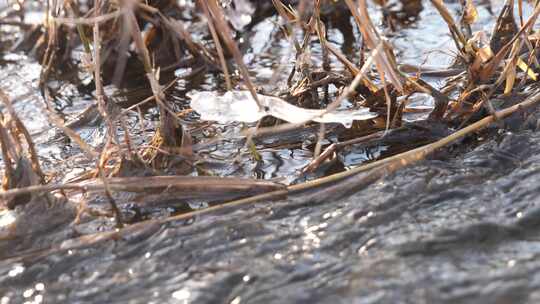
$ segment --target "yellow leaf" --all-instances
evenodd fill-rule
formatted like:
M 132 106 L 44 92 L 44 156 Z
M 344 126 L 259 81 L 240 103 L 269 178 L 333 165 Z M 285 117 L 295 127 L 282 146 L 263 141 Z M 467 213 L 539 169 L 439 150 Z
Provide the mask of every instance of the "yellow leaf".
M 518 62 L 517 64 L 519 68 L 523 71 L 527 73 L 527 74 L 532 80 L 536 81 L 537 79 L 537 73 L 536 73 L 520 58 L 518 58 Z
M 506 77 L 506 80 L 504 94 L 509 94 L 511 91 L 514 85 L 516 76 L 516 71 L 515 66 L 512 65 L 508 70 Z M 510 63 L 508 64 L 513 64 L 511 63 Z
M 490 60 L 493 56 L 494 55 L 489 45 L 487 45 L 479 49 L 478 50 L 477 55 L 480 59 L 482 63 L 484 63 Z
M 463 19 L 467 24 L 472 24 L 476 22 L 478 18 L 478 14 L 477 10 L 472 1 L 473 0 L 466 0 L 465 8 L 464 12 Z

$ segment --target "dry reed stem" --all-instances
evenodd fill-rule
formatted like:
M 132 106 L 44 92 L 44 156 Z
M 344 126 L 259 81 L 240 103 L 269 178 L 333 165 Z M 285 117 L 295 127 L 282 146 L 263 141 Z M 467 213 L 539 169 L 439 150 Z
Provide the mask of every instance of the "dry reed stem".
M 448 10 L 444 4 L 442 0 L 431 0 L 431 2 L 438 11 L 441 16 L 447 24 L 458 50 L 465 56 L 467 55 L 465 48 L 467 41 L 464 34 L 463 34 L 454 20 L 451 14 Z
M 108 143 L 117 140 L 115 124 L 112 120 L 112 118 L 108 112 L 101 77 L 101 40 L 99 28 L 99 24 L 97 22 L 93 24 L 93 61 L 94 81 L 96 88 L 96 95 L 99 112 L 104 119 L 108 127 L 107 138 L 107 143 L 101 153 L 102 156 L 107 149 Z M 104 173 L 103 165 L 98 156 L 96 162 L 98 175 L 104 184 L 105 195 L 113 211 L 116 222 L 116 226 L 120 228 L 123 226 L 122 215 L 112 195 L 112 191 L 108 185 L 107 177 Z M 94 16 L 98 18 L 101 8 L 101 0 L 96 0 L 94 4 Z
M 51 16 L 51 20 L 58 24 L 73 25 L 73 26 L 80 25 L 86 25 L 91 26 L 109 21 L 120 17 L 124 14 L 125 10 L 121 9 L 120 10 L 92 17 L 83 17 L 73 18 L 57 17 Z
M 403 84 L 403 79 L 398 70 L 394 55 L 390 47 L 386 41 L 380 37 L 369 16 L 367 9 L 367 5 L 365 0 L 358 0 L 356 6 L 352 0 L 345 0 L 345 1 L 355 20 L 364 40 L 363 40 L 368 48 L 372 50 L 378 47 L 382 42 L 383 46 L 383 50 L 374 60 L 381 79 L 388 78 L 389 82 L 398 90 L 402 93 L 404 91 Z
M 50 18 L 56 17 L 56 14 L 51 15 L 51 11 L 56 11 L 56 5 L 53 7 L 50 6 L 50 0 L 47 0 L 47 3 L 45 27 L 47 35 L 47 45 L 45 53 L 43 57 L 43 62 L 40 64 L 45 67 L 41 69 L 40 75 L 39 86 L 41 90 L 42 95 L 46 94 L 45 93 L 45 88 L 56 54 L 57 32 L 57 27 L 56 23 L 49 22 Z M 56 0 L 54 4 L 57 4 Z
M 146 229 L 153 229 L 158 230 L 160 226 L 166 223 L 189 219 L 214 212 L 221 212 L 228 209 L 244 206 L 267 200 L 285 199 L 288 195 L 320 187 L 334 184 L 349 177 L 358 176 L 351 184 L 346 186 L 346 190 L 359 191 L 364 186 L 386 175 L 406 166 L 419 162 L 435 151 L 448 145 L 463 137 L 486 127 L 496 121 L 495 115 L 491 115 L 434 143 L 385 159 L 347 171 L 302 184 L 290 186 L 285 189 L 265 193 L 196 211 L 163 219 L 151 220 L 132 225 L 118 231 L 111 231 L 87 235 L 70 241 L 69 245 L 56 246 L 39 252 L 35 252 L 11 258 L 10 262 L 21 261 L 30 258 L 38 258 L 42 256 L 47 256 L 53 253 L 67 252 L 68 250 L 95 245 L 102 242 L 119 239 L 124 235 Z M 499 117 L 505 117 L 522 110 L 540 103 L 540 92 L 518 104 L 497 112 Z M 0 193 L 0 198 L 16 194 L 20 191 L 33 192 L 30 188 L 15 189 Z M 344 193 L 338 184 L 331 188 L 332 193 Z M 368 173 L 365 175 L 358 175 L 361 173 Z
M 220 32 L 221 36 L 225 42 L 225 44 L 229 50 L 232 54 L 236 62 L 240 72 L 244 80 L 247 87 L 260 109 L 264 109 L 258 99 L 256 91 L 254 86 L 250 78 L 248 69 L 247 68 L 243 61 L 243 59 L 239 49 L 237 45 L 233 39 L 232 32 L 226 20 L 221 7 L 217 2 L 217 0 L 209 0 L 207 1 L 198 1 L 202 5 L 206 5 L 208 10 L 213 17 L 213 21 L 215 21 L 217 26 L 221 31 Z
M 393 52 L 389 44 L 379 35 L 370 18 L 367 9 L 367 5 L 365 0 L 358 0 L 356 6 L 354 4 L 352 0 L 344 0 L 353 16 L 362 35 L 363 41 L 368 48 L 372 50 L 376 49 L 381 43 L 384 51 L 380 53 L 374 58 L 375 65 L 382 83 L 387 107 L 386 130 L 388 131 L 391 126 L 390 124 L 391 116 L 391 100 L 387 85 L 387 79 L 397 91 L 405 93 L 404 84 L 405 79 L 398 69 Z
M 201 3 L 200 5 L 207 20 L 209 29 L 216 48 L 222 69 L 224 74 L 227 90 L 232 90 L 232 85 L 226 60 L 224 54 L 220 39 L 215 27 L 214 22 L 211 16 L 207 6 Z
M 491 77 L 504 59 L 513 46 L 515 41 L 519 39 L 524 33 L 529 31 L 532 27 L 540 14 L 540 6 L 536 6 L 536 7 L 533 13 L 525 23 L 509 42 L 502 47 L 492 59 L 488 62 L 485 68 L 484 66 L 480 72 L 480 81 L 485 81 Z
M 352 94 L 360 84 L 360 83 L 365 76 L 372 64 L 384 49 L 383 43 L 379 43 L 372 51 L 370 55 L 361 68 L 355 76 L 350 85 L 346 87 L 336 100 L 331 103 L 326 107 L 325 111 L 322 115 L 335 110 L 340 106 L 342 102 Z
M 78 145 L 85 154 L 88 159 L 91 160 L 95 159 L 99 155 L 94 149 L 94 148 L 87 144 L 76 132 L 69 128 L 65 126 L 61 118 L 53 111 L 53 107 L 49 91 L 46 89 L 44 93 L 44 96 L 47 107 L 47 113 L 50 122 L 60 129 L 65 135 L 69 137 L 71 141 Z
M 323 115 L 325 113 L 330 112 L 335 110 L 339 107 L 343 100 L 352 94 L 356 89 L 362 80 L 365 79 L 365 76 L 371 66 L 372 63 L 376 57 L 382 49 L 382 43 L 373 50 L 368 58 L 364 63 L 361 69 L 358 69 L 358 72 L 353 80 L 349 86 L 345 88 L 341 94 L 331 103 L 325 109 L 324 113 L 313 117 L 312 119 Z M 280 132 L 291 130 L 295 129 L 310 121 L 311 119 L 300 123 L 286 123 L 271 127 L 267 128 L 256 128 L 253 130 L 246 131 L 244 135 L 247 138 Z
M 540 102 L 540 92 L 518 104 L 497 112 L 496 115 L 491 115 L 486 117 L 481 120 L 461 129 L 446 137 L 433 143 L 384 159 L 343 172 L 300 184 L 287 187 L 287 194 L 292 194 L 332 184 L 363 172 L 368 172 L 373 173 L 376 179 L 404 167 L 418 162 L 434 152 L 472 133 L 480 130 L 497 121 L 498 118 L 503 118 L 529 107 L 536 105 Z M 254 203 L 262 200 L 274 198 L 280 198 L 284 196 L 283 191 L 277 191 L 273 194 L 267 193 L 217 206 L 210 210 L 206 209 L 183 215 L 179 215 L 176 219 L 186 219 L 201 214 L 227 207 L 227 205 L 234 206 L 244 205 Z M 359 191 L 360 187 L 355 190 Z
M 470 134 L 478 131 L 497 121 L 497 117 L 503 118 L 532 106 L 534 106 L 540 103 L 540 93 L 537 93 L 520 103 L 497 112 L 497 115 L 490 115 L 442 139 L 430 144 L 384 159 L 371 163 L 343 172 L 335 174 L 312 181 L 286 187 L 286 189 L 273 191 L 265 193 L 196 211 L 168 218 L 163 222 L 182 220 L 224 209 L 251 204 L 264 200 L 286 198 L 289 194 L 294 194 L 337 183 L 345 179 L 359 174 L 365 172 L 370 172 L 366 178 L 359 181 L 363 185 L 402 168 L 416 163 L 420 161 L 437 150 L 442 148 Z M 59 189 L 74 189 L 85 190 L 84 186 L 77 184 L 67 184 L 63 185 L 53 185 L 37 186 L 21 188 L 0 192 L 0 198 L 8 198 L 18 194 L 58 190 Z M 116 185 L 110 185 L 113 189 Z M 356 191 L 362 190 L 357 187 Z
M 136 3 L 131 0 L 127 4 L 127 10 L 126 12 L 127 22 L 130 22 L 132 31 L 132 37 L 140 58 L 143 63 L 147 78 L 151 87 L 154 98 L 158 105 L 160 116 L 160 135 L 162 143 L 166 146 L 171 147 L 175 147 L 179 144 L 177 135 L 178 122 L 175 113 L 169 107 L 161 86 L 153 69 L 148 50 L 143 40 L 141 31 L 134 13 Z
M 43 185 L 46 182 L 45 175 L 42 170 L 39 161 L 37 152 L 33 141 L 29 132 L 16 113 L 8 96 L 1 88 L 0 91 L 0 98 L 6 107 L 10 115 L 10 117 L 14 122 L 19 132 L 21 132 L 24 137 L 25 141 L 26 141 L 31 163 L 34 171 L 40 179 L 40 181 Z
M 108 130 L 108 134 L 114 142 L 117 140 L 116 130 L 115 125 L 110 114 L 107 110 L 107 106 L 106 101 L 101 75 L 101 39 L 99 25 L 98 23 L 93 23 L 93 50 L 92 54 L 93 58 L 93 74 L 95 86 L 95 90 L 98 107 L 99 112 L 104 119 L 107 125 Z M 99 16 L 99 13 L 101 4 L 101 0 L 96 0 L 94 10 L 95 16 Z
M 0 198 L 8 199 L 17 195 L 33 193 L 53 192 L 59 190 L 71 190 L 82 191 L 86 193 L 91 192 L 105 191 L 107 187 L 112 191 L 122 192 L 143 193 L 150 190 L 171 191 L 173 190 L 178 193 L 177 199 L 204 197 L 227 193 L 233 193 L 244 194 L 266 192 L 285 188 L 284 185 L 271 181 L 243 178 L 229 178 L 205 176 L 149 176 L 147 177 L 119 177 L 106 179 L 107 184 L 95 180 L 76 183 L 58 184 L 40 185 L 14 189 L 6 191 L 0 192 Z
M 12 180 L 14 177 L 13 160 L 10 154 L 9 147 L 13 145 L 9 144 L 9 139 L 3 115 L 0 112 L 0 145 L 2 153 L 2 158 L 4 165 L 4 175 L 2 181 L 2 186 L 3 190 L 8 190 L 11 188 Z
M 172 21 L 160 12 L 158 14 L 166 27 L 172 31 L 184 42 L 187 49 L 194 57 L 199 57 L 203 59 L 207 64 L 214 66 L 217 68 L 219 67 L 219 62 L 216 62 L 210 54 L 209 50 L 202 45 L 194 41 L 191 37 L 189 33 L 186 29 L 183 23 L 179 20 L 174 20 Z

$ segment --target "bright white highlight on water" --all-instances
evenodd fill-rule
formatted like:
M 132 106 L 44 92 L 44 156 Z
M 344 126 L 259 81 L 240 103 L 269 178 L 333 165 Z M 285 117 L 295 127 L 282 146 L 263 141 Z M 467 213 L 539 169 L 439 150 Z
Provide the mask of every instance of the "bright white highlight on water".
M 31 297 L 34 293 L 34 289 L 28 289 L 23 292 L 23 297 L 26 298 L 27 298 Z
M 24 272 L 25 268 L 25 267 L 19 264 L 17 264 L 9 271 L 8 276 L 10 277 L 14 277 Z
M 182 303 L 188 303 L 188 301 L 191 295 L 190 291 L 186 289 L 181 289 L 172 293 L 172 296 L 174 299 L 182 301 Z
M 43 302 L 43 295 L 36 295 L 34 298 L 34 303 L 39 304 Z
M 43 291 L 45 289 L 45 285 L 42 283 L 37 283 L 35 286 L 35 290 L 38 291 Z
M 15 212 L 13 211 L 3 211 L 5 212 L 0 212 L 0 228 L 6 227 L 12 225 L 16 220 Z

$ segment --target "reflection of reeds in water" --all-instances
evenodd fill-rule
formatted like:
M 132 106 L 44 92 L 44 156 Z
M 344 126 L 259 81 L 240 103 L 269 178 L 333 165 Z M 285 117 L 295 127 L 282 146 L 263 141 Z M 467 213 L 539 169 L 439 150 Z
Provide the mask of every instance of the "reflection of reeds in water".
M 438 141 L 343 172 L 293 186 L 247 179 L 188 177 L 200 159 L 196 150 L 208 142 L 195 143 L 190 131 L 202 125 L 191 127 L 177 109 L 166 93 L 174 79 L 170 71 L 178 67 L 190 67 L 198 73 L 212 73 L 222 76 L 227 91 L 246 87 L 259 106 L 256 82 L 252 80 L 241 50 L 249 41 L 239 42 L 242 32 L 229 24 L 232 17 L 218 0 L 195 1 L 186 7 L 179 6 L 177 1 L 97 1 L 88 9 L 73 2 L 46 1 L 46 22 L 42 26 L 43 33 L 37 39 L 34 31 L 26 33 L 27 44 L 19 43 L 19 50 L 33 51 L 43 65 L 40 88 L 47 105 L 51 122 L 63 131 L 96 165 L 91 186 L 80 183 L 49 185 L 40 167 L 32 140 L 10 105 L 9 96 L 0 91 L 7 113 L 0 121 L 0 140 L 4 165 L 3 197 L 8 208 L 33 201 L 28 195 L 61 190 L 68 198 L 73 191 L 86 190 L 102 191 L 110 203 L 118 225 L 122 224 L 121 212 L 114 198 L 114 192 L 159 190 L 166 193 L 164 183 L 172 185 L 171 191 L 188 192 L 194 197 L 219 200 L 249 196 L 230 205 L 239 205 L 332 184 L 354 175 L 369 172 L 368 176 L 360 175 L 354 182 L 364 186 L 387 173 L 420 160 L 433 152 L 510 114 L 537 103 L 536 95 L 503 110 L 497 110 L 490 101 L 493 96 L 505 96 L 517 92 L 535 78 L 539 66 L 536 53 L 538 40 L 532 29 L 540 13 L 538 5 L 530 16 L 522 16 L 522 1 L 507 0 L 497 20 L 489 42 L 484 39 L 487 35 L 472 34 L 471 27 L 477 20 L 477 12 L 472 1 L 461 0 L 462 13 L 458 20 L 441 0 L 431 0 L 432 4 L 446 23 L 457 48 L 456 66 L 445 72 L 400 65 L 391 44 L 373 23 L 365 0 L 325 1 L 280 1 L 250 3 L 281 17 L 279 26 L 283 38 L 290 42 L 296 61 L 289 75 L 284 96 L 288 101 L 304 107 L 334 111 L 346 98 L 354 106 L 366 106 L 380 115 L 371 121 L 358 123 L 347 140 L 324 147 L 327 129 L 321 124 L 313 160 L 302 172 L 312 172 L 343 147 L 368 140 L 375 141 L 392 129 L 408 127 L 401 122 L 408 97 L 416 93 L 430 94 L 436 103 L 427 123 L 442 124 L 449 127 L 462 126 L 455 133 Z M 90 147 L 56 115 L 52 105 L 56 94 L 49 84 L 69 69 L 80 69 L 93 76 L 96 104 L 108 130 L 106 144 L 102 149 Z M 158 110 L 159 122 L 151 143 L 143 149 L 136 146 L 123 116 L 130 110 L 141 112 L 140 105 L 152 103 Z M 344 10 L 353 20 L 360 34 L 355 55 L 345 54 L 331 43 L 327 24 L 333 15 L 342 16 Z M 421 1 L 409 1 L 400 13 L 387 1 L 374 1 L 382 8 L 385 24 L 390 30 L 412 22 L 423 22 L 416 17 L 422 9 Z M 261 121 L 243 134 L 247 140 L 244 148 L 257 159 L 258 153 L 253 138 L 305 128 L 305 123 L 289 124 L 270 119 L 271 124 Z M 130 83 L 136 81 L 147 89 L 145 95 L 122 111 L 105 92 L 104 86 L 112 84 L 120 88 L 130 88 Z M 448 78 L 447 85 L 440 91 L 421 79 L 423 70 L 430 74 Z M 135 178 L 139 169 L 150 175 L 170 174 L 176 177 Z M 205 20 L 206 29 L 191 27 L 194 20 Z M 311 51 L 315 42 L 322 51 L 319 56 Z M 72 57 L 78 47 L 84 52 L 80 59 Z M 119 173 L 127 161 L 133 170 Z M 519 23 L 515 19 L 514 4 L 518 6 Z M 330 94 L 329 86 L 337 87 L 337 93 Z M 331 63 L 342 64 L 344 72 Z M 123 128 L 123 136 L 118 135 L 117 128 Z M 221 208 L 213 207 L 200 213 Z

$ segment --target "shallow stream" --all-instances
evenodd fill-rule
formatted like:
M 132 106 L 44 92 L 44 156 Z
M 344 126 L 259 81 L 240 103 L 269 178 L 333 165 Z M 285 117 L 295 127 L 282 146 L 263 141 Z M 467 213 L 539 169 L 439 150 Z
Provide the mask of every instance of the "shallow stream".
M 245 207 L 199 216 L 188 220 L 140 222 L 118 232 L 105 232 L 113 226 L 108 220 L 94 220 L 78 226 L 71 225 L 75 207 L 70 205 L 57 206 L 46 212 L 33 208 L 19 225 L 28 235 L 10 240 L 0 240 L 0 303 L 422 303 L 540 303 L 540 131 L 540 114 L 534 112 L 524 124 L 516 117 L 438 153 L 429 159 L 389 175 L 366 187 L 355 187 L 354 177 L 343 182 L 348 192 L 323 189 L 272 202 L 266 201 Z M 37 91 L 40 66 L 29 57 L 18 53 L 10 53 L 2 58 L 0 87 L 13 95 L 17 112 L 34 136 L 45 171 L 60 171 L 55 180 L 66 181 L 83 173 L 88 164 L 77 147 L 65 142 L 43 114 L 43 104 Z M 239 154 L 235 141 L 226 141 L 201 151 L 208 159 L 206 170 L 214 170 L 217 175 L 268 178 L 280 177 L 286 183 L 295 182 L 300 170 L 311 161 L 312 153 L 306 146 L 319 129 L 315 128 L 312 134 L 292 134 L 292 148 L 272 147 L 272 137 L 259 143 L 263 160 L 256 165 L 244 151 L 240 163 L 226 161 Z M 390 35 L 402 63 L 423 64 L 444 68 L 451 63 L 451 57 L 438 52 L 451 53 L 453 49 L 446 25 L 427 0 L 423 2 L 424 8 L 413 22 Z M 289 62 L 280 57 L 288 54 L 288 45 L 278 45 L 268 37 L 276 34 L 275 23 L 266 20 L 252 26 L 253 44 L 245 57 L 259 85 L 270 84 L 275 62 Z M 71 83 L 61 83 L 65 97 L 62 112 L 69 118 L 90 105 L 93 97 L 82 93 Z M 352 148 L 341 154 L 341 169 L 378 158 L 388 147 Z M 503 1 L 477 1 L 480 17 L 476 30 L 488 30 Z M 104 129 L 100 121 L 87 123 L 76 130 L 93 146 L 103 145 Z M 152 219 L 161 219 L 179 212 L 172 207 L 148 210 Z M 180 108 L 185 102 L 186 80 L 178 80 L 176 91 Z M 345 36 L 336 29 L 330 29 L 345 54 L 350 53 Z M 214 79 L 209 77 L 193 87 L 215 90 Z M 239 127 L 216 126 L 217 133 L 238 134 Z M 143 134 L 136 114 L 128 120 L 135 132 Z M 147 129 L 154 129 L 152 113 L 147 113 Z M 11 219 L 6 212 L 0 216 L 0 226 Z M 431 101 L 419 98 L 419 106 L 431 106 Z M 440 78 L 425 79 L 435 85 L 442 85 Z M 448 6 L 457 10 L 459 4 L 451 2 Z M 124 212 L 129 213 L 132 207 L 124 206 Z

